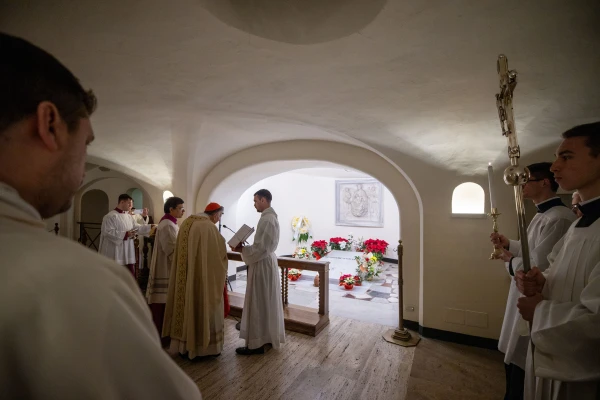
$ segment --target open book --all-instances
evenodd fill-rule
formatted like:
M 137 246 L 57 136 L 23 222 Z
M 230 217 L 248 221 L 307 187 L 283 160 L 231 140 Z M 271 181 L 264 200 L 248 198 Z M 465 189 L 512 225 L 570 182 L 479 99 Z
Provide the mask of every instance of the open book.
M 234 248 L 238 246 L 240 243 L 244 243 L 250 236 L 255 230 L 255 229 L 248 226 L 244 224 L 234 235 L 228 242 L 229 245 Z

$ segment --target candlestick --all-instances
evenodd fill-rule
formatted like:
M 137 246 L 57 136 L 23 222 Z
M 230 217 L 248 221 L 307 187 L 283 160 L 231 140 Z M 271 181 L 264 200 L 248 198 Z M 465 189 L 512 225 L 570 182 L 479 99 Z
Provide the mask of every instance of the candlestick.
M 490 208 L 492 209 L 496 208 L 495 195 L 493 188 L 493 168 L 491 162 L 488 165 L 488 181 L 489 185 L 490 201 Z
M 494 233 L 498 233 L 498 228 L 497 219 L 500 214 L 497 208 L 492 208 L 490 213 L 487 215 L 492 217 L 493 221 L 493 231 Z M 501 249 L 494 246 L 493 251 L 490 256 L 490 260 L 494 260 L 499 258 L 502 253 Z

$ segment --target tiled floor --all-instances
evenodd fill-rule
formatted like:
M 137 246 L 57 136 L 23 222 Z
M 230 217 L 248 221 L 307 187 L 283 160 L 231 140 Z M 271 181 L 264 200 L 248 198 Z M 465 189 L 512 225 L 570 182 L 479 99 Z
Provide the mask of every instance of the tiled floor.
M 339 276 L 344 273 L 355 273 L 356 263 L 353 258 L 355 253 L 338 251 L 330 253 L 327 257 L 322 259 L 330 262 L 330 282 L 329 286 L 330 298 L 330 315 L 334 315 L 368 322 L 394 326 L 398 324 L 398 288 L 397 283 L 398 273 L 397 264 L 384 263 L 382 273 L 371 282 L 363 282 L 363 286 L 356 286 L 350 292 L 339 286 Z M 318 289 L 313 283 L 316 273 L 311 271 L 303 271 L 301 278 L 296 282 L 289 281 L 289 292 L 288 297 L 290 303 L 309 307 L 318 308 Z M 243 271 L 237 274 L 235 281 L 231 282 L 234 292 L 245 293 L 247 273 Z

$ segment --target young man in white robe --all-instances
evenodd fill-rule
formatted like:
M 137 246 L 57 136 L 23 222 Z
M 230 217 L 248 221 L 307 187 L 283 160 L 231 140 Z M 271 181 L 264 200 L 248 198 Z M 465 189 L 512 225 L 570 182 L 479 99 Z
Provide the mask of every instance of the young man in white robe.
M 130 213 L 133 203 L 133 199 L 127 194 L 121 194 L 118 199 L 118 204 L 116 208 L 103 217 L 101 228 L 101 233 L 98 252 L 103 255 L 126 267 L 135 278 L 136 250 L 134 241 L 136 234 L 144 235 L 148 235 L 153 225 L 141 225 L 135 222 L 134 218 Z
M 177 224 L 177 219 L 182 218 L 185 212 L 184 203 L 183 199 L 176 197 L 170 197 L 165 201 L 164 208 L 164 215 L 157 226 L 154 241 L 150 268 L 146 293 L 146 297 L 151 310 L 154 322 L 157 328 L 158 334 L 162 335 L 163 322 L 168 290 L 169 279 L 179 228 Z M 168 346 L 168 338 L 162 338 L 163 347 Z
M 285 332 L 282 300 L 281 295 L 280 271 L 275 251 L 278 245 L 280 230 L 277 215 L 271 206 L 272 196 L 268 190 L 262 189 L 254 193 L 254 208 L 261 214 L 256 231 L 253 244 L 248 246 L 241 244 L 232 250 L 242 253 L 242 258 L 248 267 L 247 284 L 240 330 L 240 338 L 245 340 L 246 346 L 235 349 L 237 353 L 241 355 L 263 354 L 265 350 L 265 345 L 269 344 L 277 350 L 285 341 Z
M 0 240 L 1 268 L 5 278 L 0 281 L 0 397 L 4 399 L 52 400 L 57 399 L 201 399 L 198 388 L 161 348 L 148 308 L 133 278 L 123 267 L 75 242 L 47 232 L 43 220 L 68 210 L 85 174 L 86 147 L 94 138 L 89 116 L 95 109 L 95 98 L 91 91 L 85 91 L 75 76 L 51 55 L 23 40 L 0 33 L 0 88 L 0 198 Z
M 581 198 L 580 209 L 583 216 L 573 223 L 563 238 L 557 243 L 549 257 L 550 265 L 545 272 L 534 266 L 527 274 L 520 270 L 515 274 L 518 290 L 526 296 L 518 299 L 518 308 L 524 319 L 531 322 L 531 339 L 534 352 L 528 350 L 525 393 L 525 399 L 559 399 L 596 400 L 600 398 L 600 148 L 600 122 L 575 127 L 563 133 L 563 140 L 557 151 L 557 158 L 552 167 L 556 181 L 565 191 L 577 190 Z
M 543 272 L 549 265 L 547 258 L 555 244 L 561 239 L 575 219 L 575 216 L 556 194 L 558 186 L 550 169 L 552 164 L 548 162 L 543 162 L 529 165 L 530 178 L 523 189 L 523 197 L 533 201 L 538 211 L 532 220 L 528 228 L 528 240 L 530 252 L 530 264 L 537 266 Z M 516 306 L 520 294 L 513 279 L 510 286 L 502 328 L 498 346 L 499 350 L 505 354 L 506 388 L 505 400 L 519 400 L 523 398 L 526 358 L 529 341 L 529 336 L 522 336 L 522 319 Z M 507 272 L 512 279 L 516 271 L 523 271 L 523 262 L 520 241 L 507 239 L 503 234 L 491 233 L 491 239 L 495 246 L 503 250 L 500 257 L 505 263 Z
M 132 206 L 130 213 L 134 218 L 134 220 L 137 224 L 142 225 L 146 225 L 150 223 L 151 218 L 148 214 L 149 211 L 148 208 L 143 208 L 141 214 L 135 212 L 136 208 Z

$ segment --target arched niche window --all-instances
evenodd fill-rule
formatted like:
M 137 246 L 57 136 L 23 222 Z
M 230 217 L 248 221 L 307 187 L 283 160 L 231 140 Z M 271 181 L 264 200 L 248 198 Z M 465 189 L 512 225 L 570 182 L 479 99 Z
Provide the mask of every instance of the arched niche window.
M 163 203 L 170 197 L 174 197 L 174 194 L 170 191 L 167 190 L 163 192 Z
M 459 185 L 454 189 L 452 197 L 452 214 L 467 215 L 485 215 L 485 194 L 483 188 L 478 184 L 471 182 L 467 182 Z

